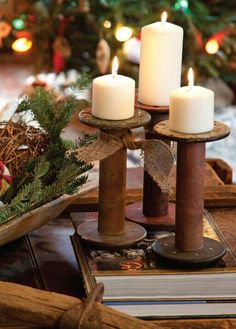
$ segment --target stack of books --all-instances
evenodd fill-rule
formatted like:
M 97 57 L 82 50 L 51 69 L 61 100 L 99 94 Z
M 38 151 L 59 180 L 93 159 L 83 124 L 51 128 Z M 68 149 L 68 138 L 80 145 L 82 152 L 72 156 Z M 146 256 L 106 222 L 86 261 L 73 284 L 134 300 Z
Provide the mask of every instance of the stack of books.
M 161 232 L 139 243 L 136 247 L 115 250 L 96 247 L 81 241 L 76 233 L 72 237 L 72 242 L 75 253 L 83 278 L 85 288 L 87 295 L 97 283 L 101 282 L 106 286 L 103 300 L 104 304 L 134 316 L 146 318 L 189 317 L 216 317 L 235 316 L 236 312 L 236 261 L 228 248 L 223 259 L 207 268 L 178 268 L 171 264 L 164 263 L 152 250 L 151 246 L 155 239 L 174 233 Z M 204 222 L 204 235 L 224 242 L 220 232 L 206 211 Z

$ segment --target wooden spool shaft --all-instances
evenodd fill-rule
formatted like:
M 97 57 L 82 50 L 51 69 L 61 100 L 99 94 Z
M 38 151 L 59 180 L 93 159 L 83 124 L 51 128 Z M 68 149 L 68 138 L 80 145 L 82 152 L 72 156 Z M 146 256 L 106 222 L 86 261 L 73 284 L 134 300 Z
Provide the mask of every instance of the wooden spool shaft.
M 127 152 L 126 148 L 122 148 L 105 159 L 100 161 L 99 180 L 99 207 L 98 229 L 99 233 L 109 235 L 119 235 L 125 232 L 125 206 L 126 184 L 126 168 Z M 114 130 L 109 133 L 118 137 L 124 134 L 124 130 Z M 103 138 L 103 133 L 100 129 L 100 138 Z
M 203 222 L 204 200 L 204 177 L 205 155 L 205 143 L 198 143 L 178 142 L 177 151 L 177 180 L 176 187 L 177 185 L 176 196 L 176 229 L 175 246 L 182 251 L 192 251 L 201 249 L 203 242 Z
M 163 193 L 157 184 L 148 173 L 144 171 L 143 194 L 143 214 L 150 217 L 163 216 L 167 215 L 168 211 L 169 198 L 167 194 L 163 194 Z M 150 112 L 151 116 L 151 121 L 148 125 L 145 132 L 145 139 L 148 140 L 153 139 L 157 139 L 157 137 L 153 130 L 154 126 L 160 122 L 167 119 L 167 114 L 155 113 Z M 158 138 L 163 140 L 165 143 L 169 144 L 171 143 L 165 140 L 166 139 Z

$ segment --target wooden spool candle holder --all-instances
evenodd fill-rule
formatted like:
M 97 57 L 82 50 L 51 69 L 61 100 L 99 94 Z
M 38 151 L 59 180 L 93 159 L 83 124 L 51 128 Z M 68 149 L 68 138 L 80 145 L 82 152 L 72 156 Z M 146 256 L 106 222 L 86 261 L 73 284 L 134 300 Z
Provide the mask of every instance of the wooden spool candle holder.
M 143 192 L 143 202 L 139 202 L 131 204 L 126 207 L 126 218 L 130 221 L 138 223 L 143 226 L 149 231 L 166 230 L 174 230 L 175 220 L 175 204 L 169 202 L 169 196 L 163 193 L 157 184 L 148 173 L 144 169 Z M 160 122 L 168 118 L 169 110 L 169 106 L 151 106 L 143 104 L 138 102 L 136 93 L 136 99 L 135 106 L 144 110 L 151 115 L 151 120 L 145 128 L 145 139 L 149 140 L 151 139 L 158 139 L 157 136 L 154 131 L 154 126 Z M 167 144 L 170 145 L 170 142 L 162 137 L 158 137 L 160 139 Z
M 164 237 L 154 242 L 153 249 L 156 253 L 162 257 L 175 262 L 180 262 L 190 264 L 203 265 L 214 261 L 223 256 L 225 252 L 225 247 L 219 242 L 209 238 L 203 237 L 204 190 L 204 176 L 205 154 L 205 143 L 222 139 L 228 136 L 230 132 L 229 127 L 222 123 L 218 122 L 214 122 L 214 129 L 210 132 L 198 134 L 185 134 L 176 132 L 169 129 L 167 120 L 156 125 L 154 129 L 158 136 L 162 136 L 170 140 L 177 141 L 177 161 L 176 196 L 176 224 L 175 237 Z
M 146 230 L 141 226 L 135 223 L 125 221 L 125 205 L 126 183 L 126 173 L 127 149 L 124 147 L 108 157 L 100 161 L 99 172 L 99 193 L 98 216 L 98 220 L 86 221 L 78 226 L 77 232 L 81 238 L 91 243 L 97 244 L 101 246 L 112 247 L 123 247 L 132 245 L 145 238 L 146 234 Z M 87 109 L 80 112 L 79 117 L 81 122 L 89 126 L 99 128 L 99 138 L 103 138 L 104 133 L 113 135 L 119 138 L 127 133 L 129 129 L 140 127 L 146 125 L 150 120 L 150 116 L 147 112 L 140 110 L 136 110 L 134 116 L 130 119 L 117 121 L 100 119 L 95 117 L 91 114 L 91 109 Z

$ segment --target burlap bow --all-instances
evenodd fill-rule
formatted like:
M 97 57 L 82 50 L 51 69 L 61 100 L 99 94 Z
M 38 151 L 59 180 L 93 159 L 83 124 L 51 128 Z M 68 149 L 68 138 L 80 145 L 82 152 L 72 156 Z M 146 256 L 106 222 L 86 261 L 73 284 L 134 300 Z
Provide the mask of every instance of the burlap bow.
M 168 145 L 163 142 L 159 140 L 147 140 L 135 141 L 131 131 L 129 131 L 123 135 L 119 138 L 113 135 L 109 134 L 103 132 L 102 138 L 97 140 L 90 144 L 79 148 L 74 152 L 77 158 L 87 163 L 90 163 L 96 160 L 101 160 L 106 158 L 124 147 L 131 150 L 138 149 L 142 149 L 142 153 L 144 158 L 144 168 L 153 179 L 158 185 L 163 193 L 167 194 L 171 194 L 171 189 L 169 181 L 169 176 L 174 163 L 174 156 L 173 151 Z

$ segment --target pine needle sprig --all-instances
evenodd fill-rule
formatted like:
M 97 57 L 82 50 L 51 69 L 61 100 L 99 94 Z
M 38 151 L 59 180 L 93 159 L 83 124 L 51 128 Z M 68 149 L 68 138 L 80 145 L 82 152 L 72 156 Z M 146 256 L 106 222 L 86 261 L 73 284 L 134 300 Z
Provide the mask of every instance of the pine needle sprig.
M 34 177 L 33 181 L 27 184 L 23 185 L 16 195 L 9 203 L 4 205 L 1 209 L 0 216 L 0 224 L 1 224 L 14 217 L 22 215 L 24 213 L 50 201 L 64 194 L 73 194 L 78 191 L 79 187 L 87 181 L 87 175 L 80 175 L 81 171 L 81 167 L 73 163 L 66 167 L 61 169 L 57 176 L 52 184 L 48 185 L 44 185 L 41 179 L 43 179 L 43 175 L 46 175 L 49 167 L 49 163 L 42 157 L 35 165 L 34 173 Z
M 5 204 L 1 209 L 0 216 L 0 223 L 2 223 L 11 218 L 17 216 L 19 216 L 24 213 L 27 208 L 28 210 L 29 198 L 29 197 L 32 191 L 32 184 L 27 184 L 22 187 L 22 188 L 15 197 L 16 198 L 13 198 L 9 204 Z
M 67 97 L 60 100 L 54 90 L 46 90 L 40 87 L 36 87 L 34 93 L 27 98 L 24 102 L 22 106 L 30 108 L 34 115 L 36 120 L 37 120 L 42 128 L 46 130 L 53 142 L 54 140 L 60 139 L 60 135 L 62 131 L 67 125 L 72 115 L 78 106 L 78 100 L 72 95 Z
M 72 87 L 76 93 L 77 92 L 79 91 L 77 90 L 84 90 L 84 89 L 89 87 L 91 84 L 92 79 L 91 75 L 86 72 L 82 72 L 78 78 L 77 80 Z
M 71 181 L 76 180 L 80 173 L 80 167 L 74 164 L 70 165 L 61 169 L 53 183 L 45 187 L 44 192 L 43 200 L 41 201 L 45 202 L 49 201 L 50 197 L 53 195 L 56 197 L 65 193 L 67 193 L 67 186 L 69 186 Z M 73 193 L 77 190 L 75 190 L 71 192 Z
M 74 112 L 77 108 L 78 103 L 74 96 L 70 96 L 64 99 L 59 99 L 56 93 L 51 90 L 49 91 L 42 88 L 38 87 L 32 95 L 26 98 L 20 103 L 19 110 L 31 110 L 42 129 L 48 137 L 49 143 L 43 154 L 28 162 L 23 173 L 15 179 L 12 186 L 4 199 L 4 204 L 1 208 L 0 215 L 0 224 L 12 219 L 53 200 L 65 194 L 74 194 L 87 180 L 86 172 L 93 167 L 77 159 L 71 153 L 68 157 L 67 150 L 76 148 L 77 143 L 63 141 L 61 137 L 61 132 L 68 124 Z M 85 136 L 79 143 L 87 143 Z M 91 141 L 91 136 L 86 138 Z
M 49 169 L 50 165 L 50 163 L 46 160 L 44 156 L 37 158 L 36 163 L 35 161 L 35 166 L 33 174 L 34 174 L 35 178 L 39 178 L 38 179 L 46 175 Z
M 29 201 L 28 208 L 30 209 L 36 205 L 39 204 L 42 198 L 43 192 L 43 185 L 41 180 L 37 178 L 34 178 L 36 179 L 32 182 L 31 187 L 32 192 L 31 193 L 29 196 Z

